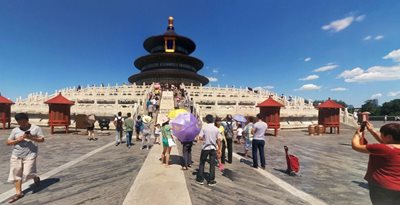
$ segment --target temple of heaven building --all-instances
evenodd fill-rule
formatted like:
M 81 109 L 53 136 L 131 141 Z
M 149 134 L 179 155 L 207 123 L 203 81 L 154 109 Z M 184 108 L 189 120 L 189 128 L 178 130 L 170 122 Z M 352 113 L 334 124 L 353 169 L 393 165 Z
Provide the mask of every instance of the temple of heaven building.
M 203 62 L 197 58 L 189 56 L 196 48 L 195 43 L 190 39 L 186 37 L 178 35 L 174 30 L 173 17 L 169 17 L 167 30 L 163 35 L 153 36 L 146 39 L 143 44 L 144 48 L 151 54 L 140 57 L 134 61 L 135 67 L 139 69 L 140 73 L 130 76 L 128 80 L 130 83 L 143 84 L 150 84 L 154 82 L 173 84 L 178 84 L 183 83 L 187 85 L 193 84 L 194 85 L 205 85 L 210 81 L 205 77 L 196 73 L 203 67 Z

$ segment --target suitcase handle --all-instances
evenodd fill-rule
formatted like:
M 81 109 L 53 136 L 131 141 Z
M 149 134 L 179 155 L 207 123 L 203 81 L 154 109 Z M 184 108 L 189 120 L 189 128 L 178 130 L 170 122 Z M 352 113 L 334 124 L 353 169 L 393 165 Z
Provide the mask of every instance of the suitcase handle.
M 285 151 L 288 151 L 288 147 L 286 146 L 284 146 Z

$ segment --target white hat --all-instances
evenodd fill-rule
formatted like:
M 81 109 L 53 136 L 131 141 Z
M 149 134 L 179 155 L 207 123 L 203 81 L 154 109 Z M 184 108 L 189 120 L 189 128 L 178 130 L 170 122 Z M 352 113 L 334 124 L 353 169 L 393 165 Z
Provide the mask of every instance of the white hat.
M 145 115 L 145 117 L 144 115 L 142 119 L 144 123 L 150 123 L 152 119 L 150 116 Z

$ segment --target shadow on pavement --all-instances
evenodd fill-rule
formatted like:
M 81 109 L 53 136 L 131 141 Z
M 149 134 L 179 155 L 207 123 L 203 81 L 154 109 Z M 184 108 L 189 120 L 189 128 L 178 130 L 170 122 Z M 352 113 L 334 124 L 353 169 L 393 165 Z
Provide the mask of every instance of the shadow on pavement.
M 360 187 L 367 189 L 370 189 L 368 187 L 368 183 L 356 181 L 351 181 L 356 184 Z
M 170 165 L 175 165 L 173 164 L 178 165 L 182 165 L 183 159 L 183 157 L 178 155 L 170 155 Z
M 228 169 L 224 169 L 223 172 L 222 176 L 223 176 L 231 180 L 231 181 L 235 181 L 235 175 L 236 175 L 232 170 Z
M 240 159 L 240 162 L 245 164 L 249 166 L 252 166 L 253 163 L 252 160 L 242 159 L 244 158 Z
M 26 189 L 22 192 L 25 194 L 32 191 L 32 193 L 37 193 L 56 183 L 57 183 L 61 180 L 58 178 L 47 178 L 49 179 L 42 180 L 39 187 L 34 186 L 36 185 L 32 185 L 27 189 Z

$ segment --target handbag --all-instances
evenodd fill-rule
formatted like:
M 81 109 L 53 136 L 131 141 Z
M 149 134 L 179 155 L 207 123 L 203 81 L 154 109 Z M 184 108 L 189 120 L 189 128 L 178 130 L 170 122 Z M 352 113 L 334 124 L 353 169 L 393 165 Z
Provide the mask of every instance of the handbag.
M 168 146 L 171 147 L 176 145 L 176 144 L 172 138 L 168 138 Z

